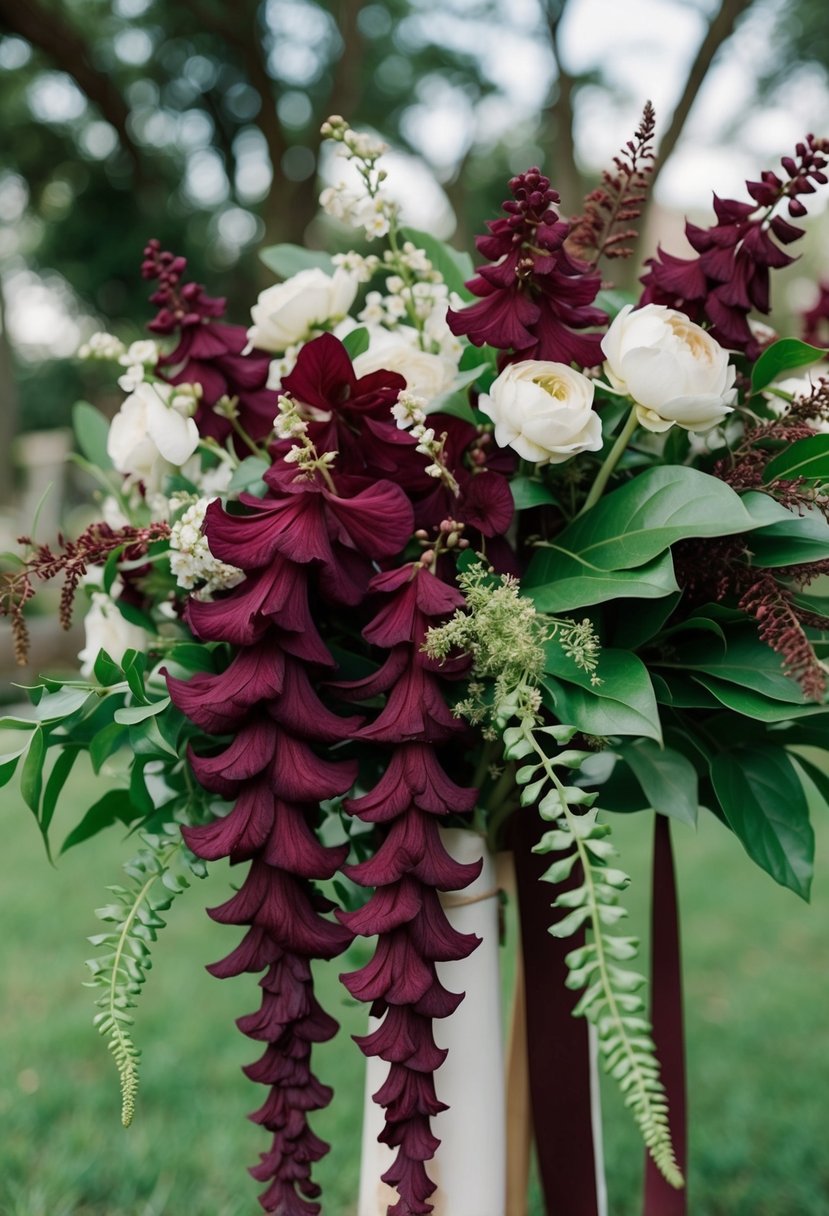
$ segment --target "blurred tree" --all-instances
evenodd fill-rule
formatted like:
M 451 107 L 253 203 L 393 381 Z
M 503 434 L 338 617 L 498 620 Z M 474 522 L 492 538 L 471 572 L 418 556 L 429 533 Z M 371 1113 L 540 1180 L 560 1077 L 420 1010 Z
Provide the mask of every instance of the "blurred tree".
M 115 321 L 144 322 L 146 291 L 135 273 L 144 241 L 150 234 L 189 257 L 194 273 L 229 296 L 229 311 L 241 319 L 256 291 L 267 281 L 252 251 L 264 240 L 322 242 L 328 233 L 313 221 L 319 189 L 319 122 L 332 111 L 380 132 L 394 147 L 424 160 L 448 196 L 464 244 L 498 208 L 506 176 L 541 158 L 574 211 L 584 192 L 584 173 L 575 148 L 574 119 L 583 89 L 614 87 L 605 68 L 571 72 L 561 51 L 561 29 L 577 0 L 534 0 L 508 5 L 495 0 L 216 0 L 0 0 L 0 106 L 5 128 L 0 147 L 0 258 L 6 257 L 6 276 L 23 266 L 42 275 L 56 271 L 71 287 L 77 308 Z M 752 0 L 700 0 L 704 33 L 670 122 L 662 121 L 664 161 L 675 147 L 706 72 Z M 20 386 L 25 423 L 56 417 L 57 400 L 43 373 L 27 375 Z M 516 113 L 506 78 L 529 47 L 534 54 L 527 72 L 538 94 L 538 113 Z M 795 0 L 799 4 L 822 11 L 823 0 Z

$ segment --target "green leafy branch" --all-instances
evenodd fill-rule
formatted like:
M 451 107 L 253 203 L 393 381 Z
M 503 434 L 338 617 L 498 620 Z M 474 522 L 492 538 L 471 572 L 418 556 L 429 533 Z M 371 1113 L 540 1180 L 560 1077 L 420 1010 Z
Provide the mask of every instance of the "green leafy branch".
M 129 881 L 124 885 L 113 885 L 107 888 L 114 902 L 95 910 L 98 918 L 110 926 L 106 931 L 88 938 L 93 945 L 104 952 L 86 963 L 93 976 L 86 986 L 102 989 L 94 1024 L 107 1043 L 119 1073 L 122 1100 L 121 1121 L 126 1128 L 132 1121 L 137 1093 L 140 1052 L 132 1039 L 133 1011 L 151 966 L 150 948 L 167 922 L 161 914 L 168 911 L 176 897 L 190 886 L 190 876 L 203 877 L 207 868 L 185 848 L 177 824 L 169 824 L 158 834 L 141 834 L 146 846 L 123 867 Z
M 595 1024 L 605 1068 L 618 1084 L 657 1167 L 672 1187 L 684 1186 L 670 1136 L 667 1103 L 642 991 L 646 982 L 643 976 L 620 965 L 637 956 L 638 940 L 609 932 L 626 914 L 619 897 L 630 881 L 626 872 L 611 864 L 618 854 L 608 839 L 610 826 L 597 822 L 596 794 L 563 783 L 556 769 L 577 770 L 589 753 L 570 749 L 549 757 L 538 738 L 543 735 L 566 747 L 577 731 L 570 726 L 541 726 L 526 716 L 519 725 L 504 729 L 505 757 L 514 760 L 533 758 L 516 772 L 523 805 L 537 805 L 542 818 L 555 824 L 535 846 L 535 853 L 561 853 L 542 878 L 557 885 L 567 880 L 578 865 L 583 882 L 559 893 L 552 906 L 564 914 L 549 930 L 555 937 L 568 938 L 584 927 L 591 931 L 588 942 L 567 954 L 567 988 L 583 992 L 573 1012 Z

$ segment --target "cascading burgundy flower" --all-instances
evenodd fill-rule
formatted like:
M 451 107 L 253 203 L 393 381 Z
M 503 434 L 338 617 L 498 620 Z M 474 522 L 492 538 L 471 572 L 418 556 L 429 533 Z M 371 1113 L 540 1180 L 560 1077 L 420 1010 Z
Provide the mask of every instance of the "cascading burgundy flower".
M 697 323 L 709 322 L 714 336 L 725 348 L 745 353 L 753 361 L 763 348 L 747 322 L 751 310 L 766 316 L 771 311 L 769 271 L 790 265 L 794 259 L 779 246 L 788 245 L 800 238 L 805 231 L 772 211 L 786 200 L 790 217 L 803 217 L 807 211 L 799 196 L 815 192 L 815 183 L 825 184 L 829 142 L 810 135 L 795 147 L 796 158 L 781 158 L 787 181 L 771 171 L 762 172 L 760 181 L 745 182 L 753 203 L 713 197 L 717 223 L 706 230 L 686 221 L 685 234 L 698 256 L 694 258 L 675 257 L 659 248 L 656 258 L 649 259 L 640 304 L 657 303 L 682 311 Z
M 447 321 L 454 335 L 465 335 L 477 346 L 488 344 L 502 350 L 516 352 L 520 358 L 576 363 L 585 368 L 601 363 L 600 335 L 576 332 L 607 324 L 607 315 L 593 303 L 601 285 L 601 278 L 589 264 L 571 255 L 564 246 L 571 226 L 560 218 L 555 208 L 561 198 L 538 168 L 534 167 L 509 181 L 513 198 L 502 204 L 509 217 L 488 221 L 489 235 L 476 237 L 476 248 L 492 264 L 480 267 L 476 277 L 465 284 L 480 301 L 460 310 L 448 310 Z
M 160 310 L 147 328 L 158 334 L 179 333 L 178 346 L 158 360 L 157 371 L 171 383 L 199 383 L 203 393 L 195 418 L 201 436 L 223 443 L 231 433 L 231 424 L 227 417 L 214 412 L 213 407 L 223 398 L 235 399 L 240 425 L 253 440 L 260 440 L 269 434 L 276 411 L 276 395 L 267 385 L 271 356 L 259 350 L 246 351 L 249 344 L 245 327 L 218 322 L 225 310 L 225 299 L 209 297 L 201 285 L 193 282 L 180 283 L 187 266 L 186 258 L 161 250 L 159 240 L 151 239 L 145 248 L 141 271 L 143 279 L 158 279 L 159 285 L 149 299 Z
M 330 1038 L 338 1027 L 314 998 L 310 960 L 334 958 L 351 942 L 352 930 L 325 917 L 332 905 L 315 890 L 313 881 L 332 877 L 344 861 L 347 847 L 324 848 L 314 833 L 320 802 L 347 792 L 358 771 L 353 761 L 334 761 L 318 751 L 355 735 L 361 719 L 336 715 L 321 702 L 312 681 L 315 672 L 334 664 L 314 625 L 310 601 L 313 595 L 339 607 L 354 605 L 364 595 L 371 563 L 399 553 L 411 534 L 414 514 L 402 490 L 393 484 L 344 477 L 331 486 L 292 470 L 294 480 L 287 488 L 275 477 L 267 499 L 245 498 L 246 515 L 229 515 L 214 502 L 204 525 L 213 554 L 228 553 L 248 577 L 222 599 L 189 602 L 186 619 L 198 638 L 230 642 L 239 648 L 225 672 L 167 681 L 174 703 L 208 735 L 230 735 L 232 740 L 215 753 L 190 755 L 192 770 L 203 787 L 236 802 L 227 817 L 183 831 L 189 847 L 200 857 L 252 863 L 240 890 L 210 914 L 221 923 L 248 926 L 244 939 L 229 956 L 209 969 L 219 978 L 263 970 L 261 1008 L 237 1022 L 244 1035 L 266 1044 L 262 1058 L 244 1070 L 252 1080 L 269 1086 L 268 1098 L 251 1117 L 272 1132 L 272 1146 L 251 1173 L 268 1186 L 259 1200 L 265 1210 L 285 1216 L 316 1216 L 319 1189 L 311 1177 L 312 1166 L 328 1149 L 308 1128 L 307 1113 L 328 1104 L 332 1090 L 315 1080 L 310 1061 L 312 1044 Z
M 434 1074 L 447 1054 L 435 1044 L 432 1021 L 452 1014 L 464 996 L 445 989 L 438 977 L 435 963 L 461 960 L 470 954 L 480 939 L 454 931 L 446 918 L 437 892 L 461 890 L 477 877 L 481 864 L 464 865 L 451 858 L 440 839 L 439 824 L 450 815 L 468 813 L 475 804 L 477 790 L 458 786 L 445 772 L 434 747 L 457 737 L 466 729 L 450 712 L 441 686 L 443 681 L 421 649 L 428 627 L 443 619 L 464 602 L 462 596 L 418 562 L 375 576 L 369 588 L 386 599 L 362 636 L 389 654 L 382 668 L 370 677 L 343 687 L 343 693 L 358 700 L 386 693 L 386 703 L 374 722 L 358 731 L 355 738 L 392 749 L 382 776 L 371 791 L 345 802 L 345 809 L 365 822 L 381 825 L 384 837 L 374 856 L 344 870 L 360 886 L 374 888 L 368 902 L 356 912 L 337 912 L 338 919 L 357 935 L 378 937 L 374 957 L 363 968 L 340 977 L 355 998 L 370 1003 L 372 1014 L 384 1019 L 378 1028 L 357 1040 L 366 1056 L 378 1056 L 390 1064 L 386 1080 L 374 1097 L 385 1108 L 386 1122 L 380 1140 L 398 1151 L 383 1180 L 396 1189 L 399 1199 L 388 1211 L 396 1216 L 421 1216 L 434 1210 L 428 1200 L 435 1188 L 426 1167 L 440 1143 L 431 1130 L 429 1119 L 445 1108 L 436 1092 Z

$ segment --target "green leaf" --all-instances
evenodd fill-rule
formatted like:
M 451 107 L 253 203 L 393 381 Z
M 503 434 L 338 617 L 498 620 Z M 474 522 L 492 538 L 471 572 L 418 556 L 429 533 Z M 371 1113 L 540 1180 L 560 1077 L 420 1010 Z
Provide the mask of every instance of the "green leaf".
M 19 758 L 25 748 L 22 748 L 19 752 L 8 759 L 0 759 L 0 789 L 8 784 L 14 776 Z
M 829 523 L 818 510 L 807 510 L 802 516 L 786 511 L 787 517 L 753 532 L 748 542 L 751 553 L 751 564 L 756 567 L 771 568 L 796 564 L 804 564 L 829 558 Z
M 266 266 L 282 279 L 287 279 L 304 270 L 318 268 L 333 275 L 334 267 L 331 256 L 324 251 L 314 250 L 292 244 L 278 244 L 259 250 L 259 257 Z
M 168 657 L 169 661 L 188 671 L 195 672 L 215 672 L 214 650 L 204 645 L 191 642 L 184 642 L 175 645 L 169 652 Z
M 627 603 L 621 600 L 614 605 L 614 611 L 609 641 L 614 648 L 634 650 L 657 635 L 677 605 L 681 597 L 679 592 L 644 603 Z
M 455 292 L 465 300 L 471 299 L 472 295 L 465 286 L 465 282 L 474 276 L 474 265 L 472 259 L 468 253 L 457 250 L 427 233 L 405 226 L 400 232 L 404 241 L 411 241 L 415 247 L 424 251 L 432 265 L 442 276 L 450 291 Z
M 698 470 L 684 467 L 657 467 L 647 470 L 607 496 L 565 528 L 554 544 L 539 550 L 530 564 L 526 580 L 527 585 L 536 586 L 556 581 L 562 561 L 567 559 L 578 564 L 586 574 L 602 571 L 630 570 L 645 565 L 679 540 L 696 537 L 723 536 L 750 530 L 753 524 L 738 495 L 724 483 Z
M 690 761 L 680 753 L 669 748 L 662 749 L 650 739 L 642 739 L 631 743 L 622 745 L 616 749 L 631 769 L 653 809 L 693 826 L 696 824 L 698 809 L 698 783 L 696 771 Z
M 770 461 L 763 472 L 763 481 L 768 482 L 778 479 L 787 479 L 802 478 L 825 481 L 829 478 L 829 434 L 817 434 L 792 443 Z
M 106 417 L 97 409 L 86 401 L 79 401 L 73 406 L 72 415 L 73 430 L 80 450 L 90 463 L 100 471 L 112 470 L 113 465 L 107 451 L 107 446 L 110 424 Z
M 71 687 L 63 687 L 58 691 L 45 693 L 36 707 L 36 715 L 41 722 L 53 722 L 71 716 L 85 704 L 91 695 L 90 690 Z
M 814 841 L 805 793 L 791 760 L 784 749 L 770 746 L 763 748 L 739 748 L 716 756 L 711 763 L 711 779 L 725 818 L 751 858 L 778 882 L 808 900 L 813 871 Z
M 119 724 L 112 722 L 96 733 L 90 742 L 88 749 L 94 773 L 99 773 L 104 762 L 124 744 L 127 738 L 127 729 Z
M 155 624 L 151 616 L 135 605 L 121 598 L 115 601 L 115 603 L 122 617 L 130 623 L 143 629 L 151 635 L 155 634 L 156 630 Z
M 556 497 L 542 482 L 526 477 L 517 477 L 510 482 L 510 489 L 512 493 L 515 510 L 519 511 L 542 505 L 553 505 L 557 503 Z
M 722 705 L 735 712 L 758 721 L 774 723 L 829 713 L 829 707 L 811 703 L 797 704 L 792 702 L 773 699 L 753 690 L 701 673 L 696 673 L 693 679 L 712 694 Z
M 369 331 L 366 326 L 361 326 L 349 332 L 342 340 L 347 354 L 352 361 L 369 349 L 370 338 Z
M 105 650 L 100 649 L 93 667 L 93 673 L 99 684 L 107 687 L 123 681 L 124 677 L 120 667 Z
M 46 744 L 44 733 L 42 728 L 38 726 L 33 733 L 21 773 L 21 794 L 25 803 L 38 819 L 41 798 L 43 778 L 43 766 L 45 758 Z
M 575 665 L 554 641 L 546 646 L 547 661 L 545 665 L 553 680 L 545 679 L 544 686 L 551 697 L 556 716 L 586 733 L 600 736 L 623 735 L 643 736 L 661 742 L 661 727 L 655 695 L 647 669 L 638 657 L 623 650 L 602 649 L 597 673 L 602 683 L 593 687 L 590 682 L 590 676 Z
M 114 712 L 114 722 L 121 725 L 134 725 L 163 712 L 170 704 L 170 698 L 166 697 L 158 701 L 148 704 L 120 708 Z
M 58 799 L 75 762 L 82 750 L 78 747 L 66 747 L 60 751 L 55 761 L 45 787 L 40 818 L 40 825 L 42 833 L 46 835 L 51 824 L 57 804 Z
M 751 377 L 751 393 L 756 393 L 771 384 L 782 372 L 814 364 L 824 358 L 827 352 L 822 349 L 807 344 L 797 339 L 783 338 L 769 346 L 760 356 L 754 366 Z
M 128 791 L 123 789 L 109 791 L 90 807 L 78 825 L 67 835 L 60 849 L 61 854 L 78 844 L 117 822 L 128 825 L 139 816 L 130 801 Z
M 549 581 L 539 585 L 525 585 L 522 589 L 533 601 L 539 611 L 553 613 L 571 612 L 576 609 L 618 599 L 657 599 L 672 595 L 679 590 L 670 552 L 666 552 L 652 561 L 632 570 L 607 571 L 589 568 L 570 555 L 556 553 L 546 572 Z M 542 573 L 536 563 L 541 553 L 532 559 L 527 579 L 535 572 Z
M 261 457 L 251 455 L 243 460 L 233 472 L 228 487 L 229 492 L 236 493 L 243 491 L 248 491 L 259 494 L 260 488 L 265 488 L 263 480 L 264 475 L 270 467 L 270 462 Z
M 772 699 L 801 705 L 808 703 L 798 684 L 783 673 L 781 657 L 759 639 L 754 626 L 730 629 L 726 635 L 727 645 L 714 638 L 694 639 L 677 650 L 669 663 L 657 661 L 653 664 L 661 669 L 674 667 L 682 673 L 700 672 L 756 692 Z

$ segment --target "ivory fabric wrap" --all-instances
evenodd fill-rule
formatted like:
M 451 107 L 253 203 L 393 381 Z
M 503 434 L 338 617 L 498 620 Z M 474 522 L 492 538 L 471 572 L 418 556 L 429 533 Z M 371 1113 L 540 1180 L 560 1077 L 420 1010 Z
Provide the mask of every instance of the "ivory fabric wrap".
M 431 1122 L 441 1144 L 428 1168 L 437 1188 L 429 1201 L 434 1205 L 434 1216 L 505 1216 L 505 1097 L 499 961 L 499 922 L 494 861 L 480 836 L 468 830 L 450 829 L 441 832 L 447 849 L 459 861 L 467 863 L 483 857 L 482 873 L 466 890 L 446 896 L 445 904 L 451 925 L 461 933 L 475 933 L 483 940 L 471 956 L 463 961 L 436 965 L 441 982 L 454 991 L 465 991 L 466 997 L 452 1016 L 434 1021 L 435 1041 L 450 1054 L 435 1075 L 437 1096 L 450 1107 Z M 388 1206 L 396 1201 L 395 1191 L 379 1179 L 394 1159 L 390 1149 L 376 1141 L 383 1126 L 383 1112 L 371 1099 L 383 1082 L 388 1066 L 374 1056 L 367 1061 L 358 1216 L 386 1216 Z M 371 1018 L 370 1030 L 378 1024 Z

